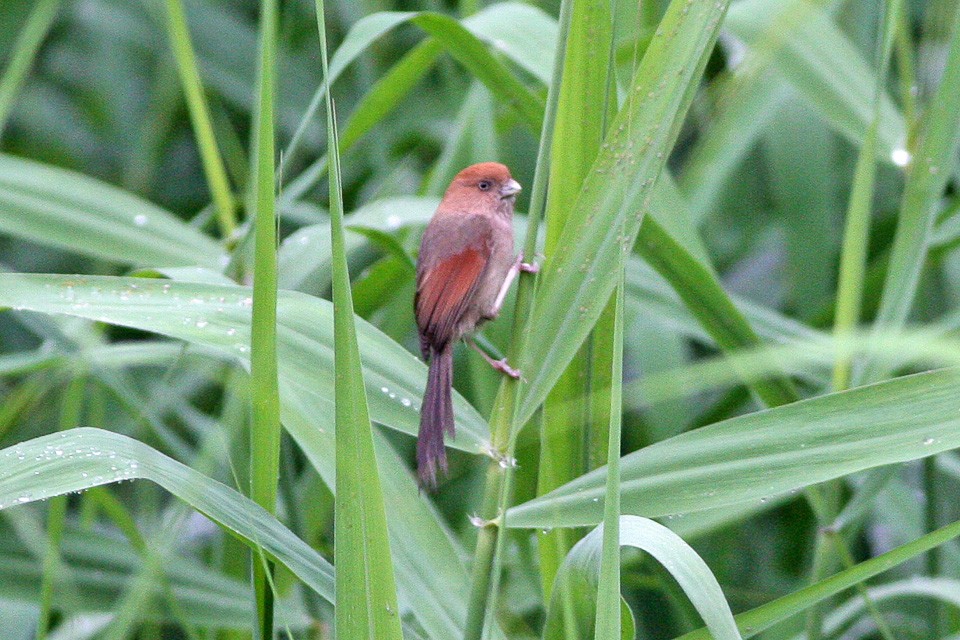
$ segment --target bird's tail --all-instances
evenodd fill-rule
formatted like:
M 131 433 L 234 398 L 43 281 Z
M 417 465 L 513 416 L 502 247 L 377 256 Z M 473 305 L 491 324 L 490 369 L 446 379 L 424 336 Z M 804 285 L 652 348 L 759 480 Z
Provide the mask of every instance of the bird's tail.
M 436 478 L 438 466 L 443 472 L 447 472 L 447 462 L 444 444 L 444 433 L 454 436 L 455 428 L 451 391 L 453 362 L 452 351 L 449 345 L 438 352 L 433 351 L 430 363 L 427 386 L 421 410 L 417 447 L 418 476 L 421 487 L 433 490 L 436 486 Z

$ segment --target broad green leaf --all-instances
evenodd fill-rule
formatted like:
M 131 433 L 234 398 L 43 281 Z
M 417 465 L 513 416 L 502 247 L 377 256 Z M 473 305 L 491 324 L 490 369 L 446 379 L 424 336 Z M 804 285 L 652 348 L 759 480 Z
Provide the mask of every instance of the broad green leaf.
M 960 375 L 956 369 L 945 369 L 797 402 L 792 404 L 731 419 L 676 436 L 627 455 L 622 459 L 622 511 L 650 517 L 697 511 L 740 503 L 763 502 L 783 493 L 873 467 L 918 459 L 960 446 Z M 512 508 L 508 514 L 509 527 L 579 526 L 600 522 L 605 469 L 601 469 L 584 476 L 543 497 Z
M 35 242 L 64 248 L 77 253 L 101 257 L 128 264 L 156 266 L 185 266 L 198 265 L 214 269 L 223 268 L 226 255 L 216 242 L 159 207 L 124 191 L 80 174 L 8 155 L 0 154 L 0 232 L 23 237 Z
M 307 585 L 328 601 L 334 602 L 333 567 L 316 552 L 263 509 L 234 490 L 127 436 L 91 428 L 78 428 L 29 440 L 0 451 L 0 509 L 11 507 L 125 480 L 146 479 L 158 484 L 253 547 L 260 547 L 269 555 L 282 563 Z
M 251 289 L 148 279 L 93 276 L 72 277 L 52 275 L 0 274 L 0 305 L 52 314 L 63 314 L 154 332 L 209 347 L 247 364 L 249 356 Z M 330 302 L 294 292 L 281 292 L 278 303 L 280 377 L 284 384 L 301 388 L 326 408 L 323 415 L 332 416 L 333 365 L 332 315 Z M 359 320 L 358 331 L 373 421 L 415 435 L 419 422 L 416 398 L 420 397 L 426 381 L 426 368 L 418 359 L 370 325 Z M 465 400 L 454 395 L 459 434 L 450 445 L 479 454 L 488 448 L 485 422 Z
M 720 586 L 710 569 L 691 547 L 667 528 L 651 520 L 625 514 L 619 518 L 620 545 L 641 549 L 649 553 L 671 573 L 706 623 L 712 637 L 718 640 L 740 639 L 740 634 Z M 581 626 L 571 637 L 586 640 L 594 638 L 593 611 L 596 607 L 594 598 L 599 569 L 603 528 L 602 524 L 576 544 L 566 559 L 557 578 L 553 599 L 547 613 L 544 640 L 568 640 L 571 636 L 564 634 L 557 615 L 559 599 L 564 596 L 563 590 L 568 589 L 567 597 L 573 597 L 577 612 L 576 619 Z M 634 638 L 632 633 L 623 637 Z
M 565 227 L 560 244 L 567 248 L 546 261 L 535 298 L 531 326 L 550 340 L 530 340 L 518 364 L 530 380 L 523 388 L 515 424 L 523 425 L 542 402 L 600 316 L 616 283 L 616 274 L 611 267 L 622 244 L 633 245 L 653 188 L 675 139 L 727 7 L 727 2 L 673 2 L 670 6 L 642 62 L 619 115 L 612 122 L 604 145 L 574 206 L 573 223 Z

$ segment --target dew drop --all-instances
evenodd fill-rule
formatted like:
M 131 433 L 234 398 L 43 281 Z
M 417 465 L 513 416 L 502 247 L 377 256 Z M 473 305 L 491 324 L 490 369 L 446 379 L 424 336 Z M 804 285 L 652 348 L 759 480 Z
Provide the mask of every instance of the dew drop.
M 142 227 L 148 224 L 149 220 L 148 216 L 144 214 L 137 214 L 134 218 L 134 224 L 137 226 Z
M 896 148 L 891 153 L 891 160 L 896 166 L 905 167 L 910 163 L 912 157 L 909 151 L 904 148 Z
M 930 437 L 927 438 L 923 440 L 923 445 L 925 446 L 929 446 L 933 444 L 934 444 L 935 440 L 934 438 Z

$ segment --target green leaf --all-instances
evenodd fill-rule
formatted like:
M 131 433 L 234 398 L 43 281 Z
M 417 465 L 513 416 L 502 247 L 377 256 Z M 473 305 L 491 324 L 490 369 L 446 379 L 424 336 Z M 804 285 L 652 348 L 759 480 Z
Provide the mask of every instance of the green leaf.
M 336 430 L 335 563 L 337 568 L 335 633 L 337 637 L 402 640 L 397 594 L 384 507 L 384 500 L 375 452 L 356 331 L 349 269 L 345 241 L 339 146 L 335 110 L 330 90 L 324 0 L 315 0 L 323 69 L 326 82 L 326 111 L 328 150 L 330 161 L 329 179 L 334 319 L 334 349 Z
M 226 486 L 127 436 L 91 428 L 78 428 L 29 440 L 0 451 L 0 509 L 28 503 L 111 483 L 141 478 L 155 482 L 253 547 L 259 547 L 282 564 L 329 602 L 334 601 L 334 578 L 332 566 L 315 551 L 254 502 Z
M 740 503 L 763 502 L 780 494 L 877 466 L 918 459 L 960 446 L 960 376 L 955 368 L 910 376 L 845 392 L 831 394 L 723 421 L 655 444 L 622 458 L 622 510 L 651 517 L 685 513 Z M 512 508 L 506 517 L 510 527 L 578 526 L 598 523 L 601 518 L 605 468 L 584 476 L 543 497 Z
M 0 274 L 0 305 L 13 305 L 41 312 L 72 315 L 160 333 L 210 348 L 229 358 L 248 364 L 251 291 L 248 287 L 229 287 L 129 278 L 43 276 Z M 420 623 L 435 637 L 456 637 L 462 634 L 468 576 L 458 544 L 432 507 L 422 499 L 408 468 L 382 436 L 375 439 L 388 514 L 398 583 Z M 293 292 L 281 292 L 278 301 L 278 337 L 282 422 L 331 489 L 335 485 L 334 458 L 332 309 L 329 302 Z M 409 352 L 360 319 L 357 326 L 372 419 L 380 423 L 415 435 L 419 422 L 416 399 L 426 385 L 426 367 Z M 490 453 L 486 421 L 457 393 L 453 394 L 458 427 L 457 437 L 447 444 L 474 453 Z M 424 548 L 432 549 L 428 558 L 423 555 Z
M 546 261 L 536 295 L 531 326 L 550 340 L 530 340 L 519 365 L 529 378 L 529 385 L 524 386 L 515 424 L 522 425 L 533 415 L 597 321 L 617 281 L 613 265 L 621 244 L 631 245 L 637 235 L 653 187 L 671 149 L 726 10 L 727 2 L 675 2 L 670 6 L 642 62 L 620 113 L 609 128 L 610 132 L 574 206 L 573 223 L 565 227 L 560 244 L 567 248 Z
M 278 361 L 278 310 L 277 225 L 274 178 L 275 167 L 274 94 L 276 89 L 275 66 L 279 12 L 277 0 L 263 0 L 260 4 L 260 29 L 257 89 L 257 106 L 254 112 L 251 198 L 249 204 L 255 209 L 249 213 L 254 217 L 254 276 L 250 346 L 251 407 L 249 468 L 251 498 L 270 513 L 275 513 L 278 491 L 281 426 L 281 418 Z M 252 560 L 253 584 L 257 607 L 257 639 L 266 640 L 274 635 L 274 596 L 271 585 L 273 568 L 255 553 Z
M 691 547 L 667 528 L 651 520 L 625 514 L 619 518 L 620 544 L 641 549 L 649 553 L 671 573 L 704 620 L 713 637 L 717 640 L 739 639 L 740 635 L 722 591 L 710 569 Z M 547 613 L 544 640 L 568 640 L 571 636 L 564 634 L 557 614 L 559 610 L 558 602 L 565 597 L 570 598 L 576 608 L 576 619 L 580 627 L 571 637 L 586 640 L 594 638 L 593 620 L 594 600 L 599 569 L 603 529 L 602 524 L 576 544 L 566 559 L 558 574 L 553 598 Z M 623 637 L 633 638 L 632 629 L 625 628 Z
M 191 41 L 185 13 L 181 0 L 166 0 L 168 33 L 186 98 L 190 116 L 208 185 L 217 210 L 217 217 L 222 234 L 226 239 L 232 235 L 236 227 L 234 198 L 214 133 L 209 110 L 204 93 L 196 58 Z
M 217 243 L 164 210 L 127 192 L 82 175 L 8 155 L 0 154 L 0 232 L 26 238 L 35 242 L 65 248 L 80 254 L 97 256 L 123 263 L 150 266 L 202 266 L 221 270 L 227 257 Z
M 558 88 L 558 101 L 549 166 L 544 253 L 548 258 L 567 249 L 560 242 L 563 229 L 588 212 L 571 208 L 600 149 L 609 122 L 616 110 L 615 85 L 612 75 L 613 27 L 609 0 L 593 0 L 589 2 L 574 2 L 563 64 L 563 79 Z M 605 438 L 610 422 L 610 379 L 612 346 L 609 337 L 613 330 L 613 299 L 591 334 L 555 383 L 545 399 L 540 420 L 540 456 L 537 481 L 537 494 L 544 494 L 602 464 Z M 579 536 L 579 531 L 558 530 L 539 536 L 541 582 L 545 597 L 549 596 L 557 569 Z

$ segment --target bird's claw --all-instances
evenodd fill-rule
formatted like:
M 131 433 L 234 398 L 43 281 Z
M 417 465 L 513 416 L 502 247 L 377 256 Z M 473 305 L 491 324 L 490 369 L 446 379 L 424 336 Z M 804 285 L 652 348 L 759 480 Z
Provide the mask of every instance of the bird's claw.
M 524 256 L 521 252 L 518 257 L 518 268 L 520 272 L 533 273 L 537 273 L 540 271 L 540 267 L 538 263 L 534 262 L 524 262 Z
M 509 376 L 514 379 L 520 379 L 522 373 L 518 370 L 508 365 L 506 358 L 503 359 L 491 361 L 491 365 L 495 369 Z

